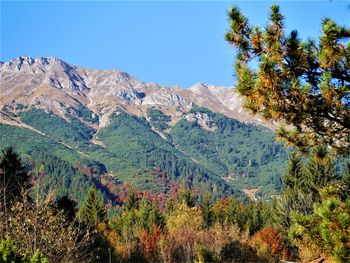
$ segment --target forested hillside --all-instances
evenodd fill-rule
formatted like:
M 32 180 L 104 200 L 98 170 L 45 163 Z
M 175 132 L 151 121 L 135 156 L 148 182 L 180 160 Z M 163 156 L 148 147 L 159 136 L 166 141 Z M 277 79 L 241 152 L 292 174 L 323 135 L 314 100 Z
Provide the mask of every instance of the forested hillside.
M 183 119 L 176 124 L 171 130 L 170 134 L 174 145 L 191 155 L 196 160 L 208 169 L 224 178 L 228 183 L 244 188 L 252 188 L 261 187 L 261 191 L 265 193 L 278 193 L 280 189 L 280 175 L 284 171 L 286 162 L 288 157 L 288 152 L 282 145 L 275 142 L 274 136 L 269 129 L 262 126 L 249 125 L 227 117 L 221 114 L 212 112 L 204 108 L 193 107 L 188 115 L 198 115 L 205 120 L 201 127 L 198 120 L 190 121 L 188 119 Z

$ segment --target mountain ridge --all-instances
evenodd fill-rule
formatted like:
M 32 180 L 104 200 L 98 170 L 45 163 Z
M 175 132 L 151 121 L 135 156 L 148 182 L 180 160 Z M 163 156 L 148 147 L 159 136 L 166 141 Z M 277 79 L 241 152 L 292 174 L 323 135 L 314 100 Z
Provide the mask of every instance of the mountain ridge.
M 1 108 L 5 105 L 22 104 L 28 106 L 39 106 L 64 117 L 61 103 L 71 106 L 84 105 L 100 117 L 100 124 L 102 128 L 108 121 L 115 108 L 121 107 L 128 112 L 141 116 L 146 116 L 147 108 L 154 106 L 162 108 L 166 114 L 170 114 L 175 117 L 170 122 L 172 126 L 177 122 L 176 109 L 186 112 L 195 104 L 226 115 L 244 122 L 266 125 L 270 128 L 274 125 L 264 123 L 260 118 L 251 117 L 242 107 L 242 98 L 234 92 L 232 87 L 221 87 L 199 82 L 187 89 L 176 86 L 168 87 L 153 83 L 142 82 L 124 71 L 114 69 L 106 70 L 90 69 L 70 64 L 56 57 L 39 57 L 34 59 L 27 56 L 22 56 L 7 62 L 3 62 L 0 66 L 0 87 L 2 95 L 0 100 Z

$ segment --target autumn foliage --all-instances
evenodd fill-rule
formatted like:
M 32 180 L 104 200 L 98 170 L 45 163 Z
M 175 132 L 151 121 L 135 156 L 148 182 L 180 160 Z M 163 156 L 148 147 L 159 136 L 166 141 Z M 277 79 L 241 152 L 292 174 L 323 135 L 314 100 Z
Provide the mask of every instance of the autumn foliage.
M 255 234 L 253 235 L 252 240 L 252 244 L 262 253 L 274 255 L 278 258 L 283 259 L 287 259 L 288 257 L 288 248 L 284 243 L 284 239 L 283 235 L 273 228 L 271 227 L 267 227 L 260 230 Z
M 148 262 L 155 262 L 155 261 L 157 257 L 156 252 L 157 254 L 157 248 L 161 233 L 161 228 L 158 226 L 153 226 L 153 228 L 150 233 L 148 231 L 144 230 L 141 234 L 139 238 L 140 246 L 141 246 L 141 250 L 145 258 Z

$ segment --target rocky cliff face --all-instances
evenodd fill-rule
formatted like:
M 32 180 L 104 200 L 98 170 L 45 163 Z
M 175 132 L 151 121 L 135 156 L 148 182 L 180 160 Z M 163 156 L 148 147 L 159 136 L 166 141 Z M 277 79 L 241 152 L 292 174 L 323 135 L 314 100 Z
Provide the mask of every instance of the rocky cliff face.
M 24 56 L 5 62 L 0 62 L 0 88 L 1 92 L 0 107 L 15 110 L 17 105 L 22 105 L 26 107 L 37 107 L 51 111 L 63 117 L 68 109 L 83 105 L 93 111 L 100 120 L 98 129 L 108 123 L 110 114 L 119 108 L 136 115 L 145 115 L 148 107 L 156 107 L 172 117 L 171 124 L 175 124 L 181 114 L 178 112 L 186 112 L 195 104 L 226 115 L 245 122 L 256 123 L 263 123 L 258 119 L 250 116 L 242 107 L 242 98 L 229 87 L 219 87 L 202 83 L 198 83 L 188 89 L 184 89 L 177 87 L 163 87 L 156 83 L 145 83 L 120 70 L 96 70 L 72 65 L 54 57 L 42 57 L 34 59 Z

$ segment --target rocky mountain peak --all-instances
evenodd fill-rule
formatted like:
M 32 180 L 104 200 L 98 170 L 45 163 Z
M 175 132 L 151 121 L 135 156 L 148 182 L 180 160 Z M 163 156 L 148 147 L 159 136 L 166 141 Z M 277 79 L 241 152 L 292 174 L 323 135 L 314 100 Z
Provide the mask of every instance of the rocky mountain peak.
M 200 106 L 208 108 L 215 112 L 219 112 L 242 121 L 261 123 L 261 121 L 253 118 L 243 110 L 241 97 L 233 92 L 232 87 L 219 87 L 206 83 L 200 82 L 187 89 L 176 87 L 165 87 L 155 83 L 147 83 L 138 80 L 127 73 L 117 69 L 107 70 L 91 69 L 70 64 L 56 57 L 39 57 L 34 59 L 28 56 L 22 56 L 0 64 L 0 86 L 1 90 L 0 109 L 5 105 L 15 105 L 19 103 L 30 107 L 34 106 L 55 112 L 55 113 L 63 116 L 66 108 L 83 105 L 97 114 L 107 123 L 109 115 L 117 109 L 121 108 L 134 114 L 145 115 L 148 107 L 156 107 L 166 110 L 168 114 L 175 116 L 179 110 L 185 112 L 189 110 L 194 104 Z
M 21 70 L 28 70 L 32 68 L 40 66 L 42 67 L 46 67 L 56 65 L 58 64 L 64 67 L 68 67 L 68 63 L 67 63 L 62 60 L 55 57 L 41 57 L 35 58 L 35 59 L 29 56 L 20 56 L 18 57 L 13 59 L 7 62 L 5 62 L 1 63 L 2 67 L 1 70 L 9 71 L 14 70 L 20 71 Z
M 2 63 L 2 70 L 16 70 L 18 71 L 22 69 L 23 68 L 28 68 L 34 63 L 34 59 L 28 56 L 20 56 L 8 62 L 6 62 Z
M 69 64 L 55 57 L 41 57 L 34 59 L 28 56 L 20 56 L 10 61 L 3 63 L 0 67 L 1 80 L 9 80 L 15 84 L 20 81 L 22 83 L 27 80 L 31 80 L 31 86 L 38 86 L 47 85 L 55 88 L 62 89 L 84 90 L 88 89 L 83 79 L 76 70 L 76 67 Z

